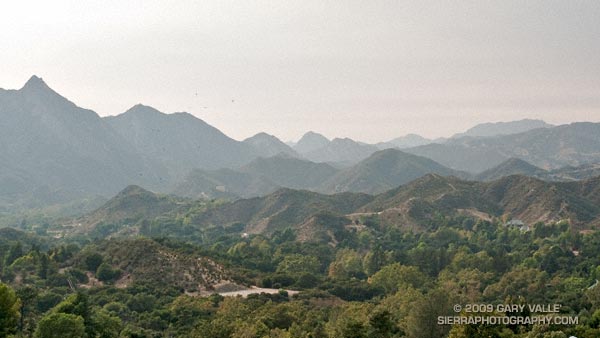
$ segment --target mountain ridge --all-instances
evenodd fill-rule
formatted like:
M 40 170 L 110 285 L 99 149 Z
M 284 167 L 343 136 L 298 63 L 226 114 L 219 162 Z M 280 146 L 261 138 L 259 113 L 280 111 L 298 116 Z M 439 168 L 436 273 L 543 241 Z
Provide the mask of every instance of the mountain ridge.
M 32 77 L 23 88 L 16 90 L 4 91 L 0 98 L 0 142 L 3 146 L 0 150 L 0 158 L 10 159 L 12 170 L 0 173 L 0 183 L 12 186 L 15 194 L 14 199 L 19 200 L 19 196 L 27 196 L 37 189 L 43 188 L 58 192 L 62 197 L 53 203 L 95 194 L 113 194 L 127 184 L 134 183 L 149 185 L 156 177 L 143 158 L 93 111 L 79 107 L 49 88 L 44 81 L 37 77 Z
M 518 120 L 505 122 L 491 122 L 478 124 L 462 133 L 455 134 L 450 138 L 473 137 L 486 137 L 506 135 L 517 134 L 531 130 L 541 128 L 550 128 L 555 126 L 550 124 L 549 124 L 542 120 L 538 119 L 522 119 Z
M 543 127 L 511 135 L 482 137 L 467 136 L 448 140 L 441 144 L 430 144 L 404 149 L 405 153 L 421 156 L 422 165 L 418 165 L 416 159 L 404 154 L 405 162 L 387 162 L 391 167 L 382 171 L 381 165 L 355 167 L 379 151 L 376 146 L 344 138 L 329 139 L 315 132 L 307 132 L 292 148 L 271 135 L 260 133 L 241 142 L 232 139 L 211 125 L 189 113 L 166 114 L 146 105 L 138 104 L 121 114 L 102 118 L 92 110 L 81 108 L 56 92 L 41 78 L 34 75 L 19 90 L 0 90 L 0 186 L 0 211 L 62 204 L 83 198 L 113 195 L 127 185 L 136 184 L 161 192 L 169 192 L 186 183 L 180 179 L 195 171 L 195 178 L 202 189 L 188 189 L 186 193 L 197 198 L 207 191 L 207 197 L 230 198 L 249 197 L 258 191 L 263 196 L 282 186 L 332 193 L 345 190 L 377 193 L 431 172 L 467 178 L 463 171 L 476 175 L 512 158 L 517 158 L 546 171 L 526 170 L 503 169 L 489 175 L 487 179 L 519 173 L 552 180 L 581 180 L 600 172 L 596 164 L 600 162 L 600 123 L 575 123 L 553 127 L 537 120 L 526 120 L 479 125 L 470 129 L 505 129 L 519 124 Z M 267 159 L 282 153 L 297 159 Z M 220 186 L 227 186 L 228 180 L 235 183 L 230 190 L 220 191 Z M 407 135 L 419 141 L 427 140 L 413 135 Z M 424 166 L 425 157 L 433 161 Z
M 510 220 L 521 221 L 530 227 L 539 222 L 545 223 L 568 222 L 577 230 L 596 228 L 600 226 L 600 176 L 578 182 L 551 182 L 521 175 L 511 175 L 489 182 L 468 181 L 454 177 L 446 177 L 436 174 L 428 174 L 406 184 L 376 195 L 348 192 L 329 195 L 303 190 L 281 188 L 264 196 L 219 203 L 209 203 L 198 201 L 177 201 L 162 195 L 146 196 L 151 193 L 138 187 L 130 187 L 107 202 L 100 210 L 127 210 L 127 217 L 121 216 L 121 221 L 131 219 L 135 222 L 145 219 L 151 221 L 154 216 L 168 219 L 185 215 L 189 226 L 205 229 L 217 226 L 243 233 L 260 234 L 270 234 L 290 228 L 297 232 L 305 240 L 310 240 L 311 234 L 324 238 L 329 236 L 327 230 L 344 231 L 361 225 L 365 217 L 376 217 L 380 226 L 406 228 L 419 232 L 439 221 L 438 217 L 468 217 L 476 220 L 493 221 L 508 224 Z M 162 208 L 150 206 L 154 213 L 149 217 L 134 218 L 140 196 L 157 201 Z M 202 207 L 198 208 L 196 203 L 201 203 Z M 327 228 L 329 222 L 333 228 Z
M 247 144 L 254 148 L 258 156 L 265 157 L 271 157 L 280 154 L 285 154 L 292 157 L 302 157 L 295 150 L 274 136 L 266 133 L 262 132 L 257 134 L 242 141 L 242 142 Z
M 548 171 L 544 170 L 516 157 L 512 157 L 497 166 L 480 173 L 475 176 L 476 179 L 482 181 L 490 181 L 507 176 L 518 174 L 533 177 L 542 177 L 548 174 Z
M 434 173 L 446 176 L 459 176 L 464 177 L 469 175 L 445 167 L 434 161 L 427 158 L 403 152 L 396 149 L 386 149 L 374 153 L 370 156 L 349 169 L 342 170 L 327 183 L 325 191 L 336 192 L 348 191 L 370 193 L 380 193 L 406 183 L 430 173 Z
M 311 131 L 307 131 L 299 140 L 299 141 L 295 143 L 294 148 L 298 153 L 303 155 L 312 151 L 316 150 L 325 146 L 331 141 L 324 136 L 318 133 Z
M 165 114 L 151 107 L 138 104 L 121 114 L 105 118 L 108 124 L 130 143 L 134 145 L 139 152 L 149 158 L 157 160 L 169 173 L 168 180 L 183 175 L 193 168 L 214 169 L 239 166 L 249 161 L 256 155 L 251 146 L 231 139 L 216 128 L 188 113 Z
M 464 137 L 450 140 L 442 144 L 432 144 L 405 149 L 404 151 L 432 159 L 439 163 L 451 168 L 469 172 L 475 174 L 491 168 L 512 157 L 517 157 L 545 170 L 552 170 L 567 166 L 579 166 L 584 164 L 600 162 L 600 123 L 582 122 L 578 122 L 549 128 L 540 128 L 516 134 L 482 138 Z

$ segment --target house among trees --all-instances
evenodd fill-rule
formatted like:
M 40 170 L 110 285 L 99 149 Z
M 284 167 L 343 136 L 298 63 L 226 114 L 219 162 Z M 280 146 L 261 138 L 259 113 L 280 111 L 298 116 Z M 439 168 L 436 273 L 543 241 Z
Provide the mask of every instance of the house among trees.
M 511 227 L 515 227 L 519 228 L 519 230 L 526 232 L 526 231 L 530 231 L 530 227 L 521 220 L 517 219 L 513 219 L 504 224 L 506 225 L 504 226 Z

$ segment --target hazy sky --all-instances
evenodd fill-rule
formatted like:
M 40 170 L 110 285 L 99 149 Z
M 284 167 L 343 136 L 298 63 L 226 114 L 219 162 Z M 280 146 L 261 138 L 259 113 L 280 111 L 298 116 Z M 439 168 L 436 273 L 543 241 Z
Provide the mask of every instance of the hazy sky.
M 105 115 L 117 115 L 137 103 L 150 105 L 164 112 L 188 111 L 239 140 L 264 130 L 285 140 L 296 139 L 310 129 L 332 137 L 347 136 L 372 143 L 413 132 L 432 137 L 454 134 L 480 122 L 539 117 L 553 124 L 575 121 L 600 121 L 600 1 L 421 1 L 229 1 L 223 0 L 129 1 L 1 1 L 0 2 L 0 88 L 20 88 L 32 74 L 40 75 L 51 87 L 79 105 Z

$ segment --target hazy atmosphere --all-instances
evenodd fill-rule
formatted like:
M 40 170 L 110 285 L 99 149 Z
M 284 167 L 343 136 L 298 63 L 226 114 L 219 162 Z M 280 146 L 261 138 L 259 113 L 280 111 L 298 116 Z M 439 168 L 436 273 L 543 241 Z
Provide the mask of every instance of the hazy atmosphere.
M 600 122 L 600 3 L 596 1 L 473 1 L 453 2 L 355 1 L 339 2 L 307 1 L 85 1 L 26 1 L 3 3 L 0 7 L 0 82 L 4 88 L 20 88 L 33 73 L 43 78 L 50 86 L 69 99 L 104 116 L 120 114 L 139 102 L 166 112 L 187 111 L 240 140 L 263 130 L 284 140 L 296 140 L 305 132 L 312 129 L 329 137 L 347 137 L 368 142 L 383 141 L 412 132 L 429 137 L 447 136 L 482 122 L 507 121 L 524 118 L 538 118 L 556 124 L 582 120 Z
M 0 2 L 0 338 L 474 338 L 599 338 L 600 330 L 600 1 L 427 1 L 277 1 L 184 0 L 24 1 Z

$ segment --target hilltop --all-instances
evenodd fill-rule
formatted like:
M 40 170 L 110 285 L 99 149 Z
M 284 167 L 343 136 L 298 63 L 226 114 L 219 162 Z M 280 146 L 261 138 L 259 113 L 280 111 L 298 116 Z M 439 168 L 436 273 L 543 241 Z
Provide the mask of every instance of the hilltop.
M 376 217 L 382 226 L 422 230 L 442 217 L 454 217 L 459 216 L 491 221 L 520 220 L 526 224 L 568 222 L 578 229 L 589 229 L 600 225 L 600 177 L 574 182 L 552 182 L 521 175 L 512 175 L 488 182 L 469 181 L 450 176 L 446 177 L 436 174 L 428 174 L 411 182 L 377 195 L 358 193 L 343 193 L 328 195 L 308 191 L 283 188 L 264 196 L 237 200 L 231 202 L 181 201 L 143 191 L 139 194 L 121 193 L 97 211 L 83 218 L 90 225 L 79 230 L 97 233 L 102 224 L 112 223 L 121 225 L 107 230 L 104 235 L 115 233 L 130 234 L 167 235 L 194 240 L 205 237 L 205 231 L 216 231 L 216 235 L 228 233 L 271 234 L 291 228 L 302 240 L 317 239 L 334 241 L 343 237 L 343 233 L 364 222 L 363 217 Z M 109 212 L 116 216 L 96 223 L 89 222 Z M 135 207 L 142 201 L 147 201 L 149 211 Z
M 128 287 L 135 283 L 142 284 L 150 284 L 178 289 L 190 294 L 210 294 L 221 290 L 240 289 L 245 288 L 232 281 L 225 268 L 211 259 L 203 256 L 180 252 L 160 244 L 153 240 L 141 238 L 137 239 L 116 239 L 99 242 L 93 249 L 87 250 L 100 253 L 104 263 L 109 264 L 111 268 L 119 270 L 121 275 L 114 281 L 114 285 L 120 288 Z M 79 266 L 87 253 L 83 252 L 80 256 L 74 258 L 74 263 Z
M 329 180 L 322 191 L 331 192 L 341 192 L 346 191 L 372 193 L 380 193 L 396 187 L 428 174 L 432 173 L 445 176 L 459 176 L 463 177 L 468 175 L 446 167 L 438 163 L 427 158 L 403 152 L 396 149 L 387 149 L 375 153 L 352 167 L 340 172 Z
M 506 176 L 515 175 L 521 175 L 533 177 L 544 177 L 549 174 L 547 171 L 530 164 L 527 162 L 518 158 L 511 158 L 492 168 L 480 173 L 474 177 L 481 181 L 492 181 Z
M 398 219 L 411 223 L 429 223 L 437 214 L 448 215 L 466 214 L 483 219 L 501 218 L 508 219 L 518 219 L 530 225 L 539 222 L 550 223 L 565 220 L 578 227 L 594 227 L 600 223 L 600 208 L 597 204 L 599 200 L 597 195 L 598 179 L 593 179 L 577 182 L 548 182 L 526 176 L 512 175 L 490 182 L 475 182 L 465 181 L 454 178 L 446 178 L 436 175 L 428 175 L 409 184 L 389 191 L 376 197 L 374 201 L 362 207 L 361 212 L 380 212 L 383 218 L 392 223 Z M 586 195 L 580 192 L 587 191 Z
M 143 221 L 152 220 L 164 215 L 172 219 L 177 218 L 179 214 L 189 209 L 193 202 L 187 199 L 152 192 L 137 186 L 132 185 L 124 189 L 97 209 L 82 216 L 73 218 L 69 221 L 61 220 L 62 226 L 53 228 L 51 232 L 60 237 L 87 236 L 104 238 L 119 235 L 129 236 L 140 234 L 140 227 Z
M 364 194 L 346 193 L 331 195 L 327 195 L 301 190 L 281 189 L 271 194 L 262 197 L 240 200 L 215 207 L 194 217 L 193 223 L 204 226 L 220 224 L 225 226 L 240 223 L 244 225 L 244 232 L 251 233 L 271 233 L 276 230 L 280 230 L 298 225 L 305 222 L 314 215 L 323 212 L 328 212 L 338 215 L 344 215 L 352 212 L 372 199 L 372 196 Z
M 270 157 L 282 154 L 292 157 L 301 157 L 296 151 L 286 144 L 281 141 L 276 137 L 263 132 L 262 132 L 244 140 L 243 143 L 250 145 L 254 149 L 258 156 L 265 157 Z

